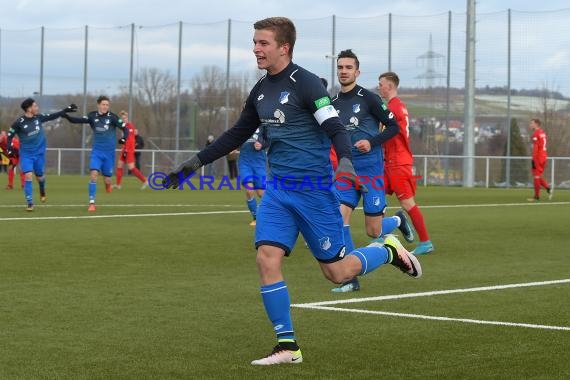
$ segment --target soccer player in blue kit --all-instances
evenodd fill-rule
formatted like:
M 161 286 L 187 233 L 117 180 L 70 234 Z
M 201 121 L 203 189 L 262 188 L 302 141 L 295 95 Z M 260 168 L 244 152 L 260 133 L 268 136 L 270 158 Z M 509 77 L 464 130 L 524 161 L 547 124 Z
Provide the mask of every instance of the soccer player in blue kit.
M 294 364 L 302 362 L 302 353 L 297 343 L 290 312 L 290 297 L 281 269 L 284 256 L 289 256 L 300 231 L 326 278 L 334 283 L 340 284 L 358 275 L 364 275 L 387 263 L 392 264 L 409 276 L 417 278 L 423 274 L 419 261 L 403 247 L 392 234 L 385 239 L 385 244 L 376 243 L 347 253 L 343 236 L 343 223 L 338 199 L 332 186 L 332 169 L 329 156 L 332 141 L 340 160 L 335 179 L 358 186 L 351 160 L 351 144 L 343 124 L 339 118 L 319 77 L 291 62 L 296 36 L 295 26 L 288 18 L 274 17 L 257 21 L 254 25 L 253 50 L 259 69 L 266 69 L 266 75 L 260 79 L 251 91 L 238 121 L 212 144 L 181 164 L 169 174 L 163 183 L 166 188 L 184 188 L 184 183 L 202 166 L 224 156 L 247 140 L 260 125 L 267 129 L 269 174 L 266 184 L 266 191 L 258 209 L 255 237 L 256 259 L 261 284 L 260 291 L 265 310 L 277 336 L 277 344 L 269 355 L 253 361 L 252 365 Z
M 238 163 L 238 169 L 240 180 L 246 193 L 246 202 L 253 219 L 250 225 L 256 226 L 257 206 L 256 193 L 259 198 L 263 197 L 266 174 L 267 159 L 266 152 L 264 148 L 264 138 L 262 128 L 258 128 L 250 138 L 246 142 L 241 145 Z
M 11 150 L 13 137 L 17 135 L 20 141 L 20 167 L 25 176 L 24 189 L 25 199 L 27 203 L 26 211 L 33 211 L 34 207 L 33 200 L 32 171 L 34 173 L 39 184 L 40 198 L 42 203 L 46 201 L 45 180 L 45 156 L 47 144 L 45 134 L 41 123 L 66 116 L 68 112 L 76 112 L 77 106 L 73 104 L 58 112 L 50 114 L 40 114 L 38 105 L 33 98 L 27 98 L 22 102 L 21 107 L 25 113 L 15 121 L 8 133 L 8 139 L 7 143 L 8 151 L 8 156 L 12 155 Z
M 352 251 L 354 247 L 350 232 L 350 218 L 362 195 L 366 231 L 368 236 L 376 240 L 382 235 L 388 234 L 396 228 L 400 229 L 406 241 L 411 242 L 414 238 L 412 230 L 403 211 L 398 211 L 393 217 L 383 217 L 387 206 L 385 192 L 384 167 L 381 144 L 398 134 L 399 127 L 394 117 L 376 94 L 360 86 L 356 82 L 360 73 L 358 56 L 349 49 L 340 52 L 337 57 L 337 76 L 341 87 L 339 93 L 333 97 L 332 102 L 351 139 L 352 149 L 352 158 L 357 175 L 361 176 L 367 184 L 368 192 L 363 194 L 351 186 L 337 186 L 339 193 L 344 226 L 343 227 L 345 244 L 348 252 Z M 331 290 L 335 292 L 343 292 L 356 291 L 360 289 L 359 279 L 356 277 Z M 385 129 L 380 133 L 380 124 L 385 125 Z
M 88 212 L 92 212 L 96 211 L 95 200 L 97 180 L 99 172 L 103 173 L 106 191 L 111 193 L 111 179 L 115 162 L 115 153 L 117 141 L 116 130 L 118 128 L 123 130 L 123 135 L 120 141 L 125 142 L 128 136 L 128 130 L 125 126 L 125 123 L 115 114 L 110 111 L 110 99 L 106 96 L 100 96 L 97 100 L 97 111 L 90 112 L 87 116 L 79 117 L 66 117 L 71 123 L 82 124 L 89 124 L 93 131 L 93 144 L 90 159 L 90 180 L 88 188 L 89 198 Z

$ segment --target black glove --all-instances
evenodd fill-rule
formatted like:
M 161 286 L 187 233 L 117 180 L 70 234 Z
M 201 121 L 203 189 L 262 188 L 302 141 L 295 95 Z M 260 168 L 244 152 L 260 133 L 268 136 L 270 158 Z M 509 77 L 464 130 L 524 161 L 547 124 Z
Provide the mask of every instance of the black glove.
M 357 179 L 357 175 L 353 166 L 352 162 L 346 157 L 342 157 L 339 161 L 337 169 L 335 173 L 335 180 L 342 178 L 349 181 L 352 184 L 353 188 L 357 188 L 361 193 L 367 193 L 368 191 L 367 187 L 361 183 Z
M 118 141 L 119 144 L 125 144 L 126 140 L 124 137 L 122 139 L 121 137 Z
M 203 164 L 196 154 L 189 159 L 183 162 L 175 169 L 169 173 L 167 177 L 163 179 L 162 185 L 167 189 L 171 188 L 176 189 L 180 186 L 180 179 L 184 179 L 192 173 L 199 169 Z
M 70 105 L 63 109 L 62 112 L 66 113 L 71 112 L 76 112 L 78 108 L 77 105 L 73 104 L 70 104 Z

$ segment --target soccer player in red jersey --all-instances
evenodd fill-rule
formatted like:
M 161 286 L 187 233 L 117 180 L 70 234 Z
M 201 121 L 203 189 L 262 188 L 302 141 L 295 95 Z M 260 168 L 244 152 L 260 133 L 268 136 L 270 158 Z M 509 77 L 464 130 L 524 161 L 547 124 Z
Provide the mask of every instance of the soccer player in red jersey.
M 7 157 L 9 161 L 8 166 L 8 184 L 6 187 L 7 190 L 13 190 L 13 185 L 15 173 L 15 169 L 18 167 L 19 168 L 19 149 L 20 147 L 19 140 L 16 136 L 12 141 L 12 145 L 11 149 L 13 153 L 11 157 L 8 156 L 9 147 L 7 145 L 7 134 L 4 130 L 0 136 L 0 152 Z M 20 168 L 19 171 L 21 183 L 21 187 L 24 188 L 24 183 L 25 177 Z
M 141 188 L 142 189 L 146 188 L 146 182 L 147 180 L 135 165 L 135 126 L 129 121 L 127 112 L 123 110 L 118 113 L 119 115 L 124 122 L 129 132 L 128 136 L 122 147 L 117 165 L 116 183 L 115 188 L 120 189 L 124 170 L 123 167 L 126 162 L 128 168 L 143 184 Z
M 527 200 L 530 201 L 539 201 L 541 187 L 545 188 L 548 194 L 548 198 L 551 199 L 553 194 L 551 187 L 542 176 L 546 165 L 547 157 L 547 149 L 546 145 L 547 141 L 547 137 L 545 133 L 541 128 L 541 120 L 534 118 L 530 120 L 529 127 L 532 133 L 531 140 L 533 144 L 532 161 L 532 171 L 534 187 L 534 197 Z
M 399 201 L 410 217 L 418 235 L 420 241 L 413 252 L 416 255 L 426 254 L 434 251 L 434 246 L 429 238 L 423 215 L 414 199 L 416 186 L 416 178 L 412 173 L 413 157 L 409 142 L 409 118 L 407 108 L 398 96 L 397 90 L 399 83 L 399 76 L 393 72 L 386 72 L 380 75 L 378 88 L 380 95 L 387 104 L 388 109 L 393 112 L 400 127 L 398 135 L 383 143 L 386 187 L 386 194 L 395 194 Z

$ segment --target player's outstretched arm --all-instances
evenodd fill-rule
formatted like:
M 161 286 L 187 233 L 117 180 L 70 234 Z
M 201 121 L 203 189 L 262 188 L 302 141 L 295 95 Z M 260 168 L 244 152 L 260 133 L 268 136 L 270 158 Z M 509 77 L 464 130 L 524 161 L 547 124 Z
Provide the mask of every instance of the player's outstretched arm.
M 78 117 L 73 117 L 65 113 L 62 117 L 66 119 L 71 123 L 74 124 L 89 124 L 89 120 L 86 116 Z
M 44 114 L 40 115 L 40 119 L 42 122 L 47 121 L 54 120 L 60 117 L 62 117 L 66 118 L 68 112 L 76 112 L 77 110 L 77 105 L 73 104 L 70 104 L 70 105 L 59 111 L 54 113 L 48 114 Z

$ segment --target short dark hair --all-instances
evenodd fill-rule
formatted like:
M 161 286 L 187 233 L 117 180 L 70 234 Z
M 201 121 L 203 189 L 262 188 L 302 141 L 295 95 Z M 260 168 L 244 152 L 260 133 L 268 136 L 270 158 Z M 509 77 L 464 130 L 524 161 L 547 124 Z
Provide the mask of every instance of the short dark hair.
M 289 55 L 292 59 L 293 50 L 296 40 L 296 31 L 294 23 L 289 19 L 285 17 L 272 17 L 261 20 L 254 23 L 254 30 L 263 30 L 265 29 L 274 31 L 277 43 L 281 46 L 287 43 L 290 44 Z
M 354 52 L 350 49 L 347 49 L 340 52 L 337 57 L 337 63 L 340 58 L 352 58 L 355 60 L 356 68 L 357 69 L 359 69 L 359 62 L 358 58 Z
M 33 98 L 26 98 L 21 104 L 21 108 L 24 112 L 28 111 L 26 110 L 31 107 L 35 101 Z
M 536 123 L 539 127 L 541 126 L 541 122 L 540 119 L 536 118 L 531 118 L 531 122 L 532 122 Z
M 396 88 L 399 86 L 399 82 L 400 82 L 398 75 L 394 72 L 388 71 L 390 72 L 385 72 L 380 75 L 379 78 L 380 79 L 384 78 L 389 81 L 395 84 Z
M 97 98 L 97 104 L 99 104 L 103 101 L 107 101 L 111 102 L 110 101 L 109 97 L 105 96 L 106 95 L 102 95 Z

